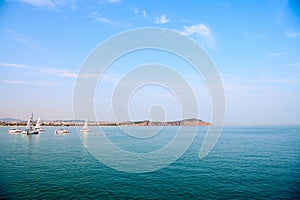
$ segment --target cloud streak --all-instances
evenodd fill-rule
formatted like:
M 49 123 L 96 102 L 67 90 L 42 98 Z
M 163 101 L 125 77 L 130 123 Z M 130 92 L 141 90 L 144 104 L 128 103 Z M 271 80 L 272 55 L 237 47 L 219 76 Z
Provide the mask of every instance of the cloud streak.
M 0 82 L 3 83 L 7 84 L 22 85 L 27 85 L 44 86 L 49 87 L 58 86 L 58 83 L 57 82 L 41 81 L 32 81 L 16 80 L 4 80 Z
M 47 68 L 41 71 L 41 72 L 45 74 L 55 75 L 56 76 L 70 78 L 77 78 L 77 74 L 76 72 L 72 72 L 68 70 L 64 69 L 52 68 Z
M 21 2 L 23 2 L 35 7 L 44 8 L 55 8 L 56 6 L 56 5 L 55 1 L 49 0 L 21 0 Z
M 99 3 L 102 4 L 120 4 L 121 2 L 121 0 L 100 0 Z
M 47 51 L 42 47 L 36 42 L 32 39 L 28 37 L 23 34 L 13 30 L 9 29 L 6 30 L 7 33 L 10 38 L 18 43 L 34 49 L 42 50 L 43 51 Z
M 109 3 L 113 4 L 117 3 L 121 3 L 121 0 L 108 0 Z
M 281 87 L 297 87 L 300 85 L 300 81 L 297 79 L 291 77 L 287 78 L 268 76 L 261 76 L 254 78 L 248 78 L 244 77 L 244 78 L 239 77 L 236 75 L 222 75 L 223 79 L 224 89 L 228 92 L 230 92 L 237 95 L 237 94 L 244 93 L 251 93 L 255 94 L 259 93 L 263 93 L 267 94 L 269 92 L 273 90 L 276 90 Z
M 77 8 L 77 1 L 75 0 L 19 0 L 22 2 L 30 5 L 37 8 L 55 9 L 59 7 L 69 6 L 71 10 L 72 9 L 73 10 Z
M 95 11 L 91 13 L 89 17 L 93 18 L 95 21 L 106 24 L 112 25 L 113 23 L 112 21 L 107 18 L 103 16 L 99 13 L 96 11 Z
M 59 75 L 62 77 L 75 78 L 77 78 L 77 73 L 71 72 L 65 72 Z
M 111 26 L 124 28 L 129 26 L 130 25 L 129 23 L 125 24 L 121 23 L 122 22 L 112 20 L 105 17 L 101 14 L 96 11 L 92 11 L 88 17 L 93 19 L 93 20 L 102 24 L 106 24 Z
M 0 62 L 0 66 L 14 68 L 28 68 L 28 66 L 23 64 L 14 63 L 10 63 Z
M 296 63 L 292 63 L 287 66 L 297 67 L 300 67 L 300 62 L 294 62 Z

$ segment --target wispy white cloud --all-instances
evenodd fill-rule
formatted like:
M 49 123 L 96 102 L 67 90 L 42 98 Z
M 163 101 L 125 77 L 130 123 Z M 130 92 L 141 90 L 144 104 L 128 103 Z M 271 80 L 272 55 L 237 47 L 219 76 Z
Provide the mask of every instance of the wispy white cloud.
M 40 72 L 47 74 L 60 74 L 66 72 L 68 72 L 68 70 L 56 68 L 46 68 L 44 69 Z
M 88 16 L 94 19 L 96 21 L 101 23 L 110 24 L 110 25 L 114 23 L 113 22 L 107 18 L 102 16 L 101 14 L 96 11 L 94 11 Z
M 180 22 L 185 23 L 189 22 L 189 20 L 183 19 L 181 19 Z
M 17 68 L 28 68 L 28 66 L 24 64 L 14 63 L 12 63 L 0 62 L 0 66 L 6 67 Z
M 60 77 L 71 78 L 86 78 L 90 79 L 94 78 L 98 78 L 98 74 L 92 73 L 84 73 L 79 74 L 76 72 L 65 69 L 51 68 L 47 68 L 41 71 L 40 72 L 44 74 L 47 74 Z
M 222 77 L 225 91 L 227 92 L 231 92 L 236 94 L 243 93 L 266 93 L 270 91 L 278 89 L 278 87 L 298 87 L 300 84 L 300 80 L 291 77 L 287 78 L 278 77 L 274 76 L 267 76 L 263 74 L 254 78 L 240 77 L 242 76 L 232 75 L 224 75 L 223 73 Z
M 121 3 L 121 0 L 100 0 L 99 3 L 102 4 L 117 4 Z
M 35 67 L 30 67 L 24 64 L 0 62 L 0 66 L 14 68 L 20 68 L 29 69 L 33 72 L 31 73 L 37 73 L 48 74 L 56 76 L 71 78 L 77 78 L 77 73 L 75 72 L 71 72 L 70 70 L 54 68 L 50 68 L 42 69 Z M 17 81 L 7 80 L 9 81 L 5 81 L 5 83 L 20 84 L 23 82 L 21 81 Z M 23 83 L 29 85 L 29 84 L 33 85 L 37 85 L 40 84 L 40 82 L 29 82 L 27 81 Z M 42 85 L 43 84 L 48 82 L 41 82 Z
M 77 74 L 76 72 L 72 72 L 69 70 L 64 69 L 52 68 L 45 68 L 47 69 L 43 69 L 41 72 L 41 73 L 54 75 L 57 76 L 64 77 L 73 78 L 77 78 Z
M 99 5 L 100 4 L 117 5 L 122 3 L 122 1 L 120 0 L 98 0 Z
M 22 0 L 20 1 L 31 5 L 35 7 L 44 8 L 54 8 L 56 7 L 56 3 L 54 1 L 50 0 Z
M 107 18 L 99 16 L 96 20 L 97 21 L 101 23 L 112 24 L 112 21 Z
M 66 69 L 52 68 L 45 68 L 43 69 L 35 67 L 29 67 L 28 65 L 16 63 L 12 63 L 0 62 L 0 66 L 14 68 L 20 68 L 29 69 L 33 72 L 31 73 L 38 73 L 52 75 L 60 77 L 73 78 L 77 78 L 78 76 L 77 72 L 71 71 Z M 96 76 L 93 74 L 86 74 L 81 76 L 81 77 L 92 78 Z M 16 83 L 21 83 L 21 81 L 6 81 L 6 83 L 13 83 L 18 84 Z M 33 84 L 32 82 L 28 82 L 24 84 Z
M 184 29 L 182 33 L 186 35 L 191 35 L 196 34 L 202 36 L 207 36 L 211 34 L 211 31 L 210 30 L 206 25 L 202 24 L 195 24 L 197 25 L 185 26 L 184 25 Z
M 28 85 L 43 86 L 50 87 L 54 86 L 58 86 L 59 84 L 57 82 L 41 81 L 32 81 L 16 80 L 2 80 L 1 83 L 9 84 L 20 85 Z
M 71 72 L 65 72 L 59 75 L 63 77 L 73 78 L 77 78 L 77 73 Z
M 165 24 L 169 22 L 170 22 L 170 18 L 169 20 L 165 14 L 163 14 L 158 17 L 156 17 L 155 22 L 157 24 Z
M 19 32 L 15 31 L 11 29 L 7 29 L 6 32 L 11 39 L 19 43 L 28 47 L 45 51 L 46 50 L 42 47 L 36 42 L 31 38 L 30 38 Z
M 77 8 L 77 0 L 19 0 L 22 2 L 30 5 L 34 7 L 39 8 L 55 9 L 59 7 L 62 7 L 67 6 L 71 9 L 73 10 Z
M 112 4 L 117 3 L 121 3 L 121 0 L 108 0 L 108 2 Z
M 215 49 L 215 40 L 214 38 L 211 30 L 207 25 L 203 24 L 196 24 L 194 25 L 188 26 L 184 26 L 183 29 L 183 31 L 181 31 L 182 34 L 190 36 L 191 35 L 195 35 L 200 36 L 203 41 L 207 47 L 208 46 L 210 48 Z
M 292 63 L 287 66 L 297 67 L 300 67 L 300 62 L 294 62 L 296 63 Z
M 290 38 L 299 38 L 300 36 L 300 32 L 290 31 L 289 30 L 286 34 L 287 37 Z
M 283 86 L 283 85 L 290 86 L 295 86 L 300 84 L 300 80 L 292 78 L 273 77 L 271 76 L 260 76 L 262 77 L 258 77 L 255 81 L 254 79 L 253 82 L 257 82 L 256 83 L 261 85 L 276 84 Z
M 105 17 L 101 14 L 96 11 L 92 11 L 88 17 L 93 19 L 93 20 L 102 24 L 106 24 L 116 27 L 122 28 L 126 28 L 131 25 L 129 24 L 131 23 L 123 23 L 119 21 L 112 20 Z
M 99 74 L 95 73 L 80 73 L 82 74 L 77 74 L 77 77 L 75 78 L 79 78 L 90 79 L 99 78 Z
M 98 74 L 92 73 L 79 74 L 76 72 L 65 69 L 53 68 L 47 68 L 40 71 L 40 72 L 44 74 L 54 75 L 55 76 L 69 78 L 97 78 L 98 76 Z

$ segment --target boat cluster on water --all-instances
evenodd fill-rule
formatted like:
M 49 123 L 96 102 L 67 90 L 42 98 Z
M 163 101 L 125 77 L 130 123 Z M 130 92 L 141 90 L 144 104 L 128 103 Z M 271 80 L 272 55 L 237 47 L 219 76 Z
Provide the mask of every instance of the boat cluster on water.
M 10 134 L 23 134 L 30 135 L 39 134 L 42 132 L 44 132 L 44 129 L 41 127 L 40 122 L 40 118 L 38 118 L 35 126 L 33 126 L 33 115 L 32 113 L 27 123 L 25 130 L 18 129 L 17 127 L 12 128 L 8 129 L 7 133 Z M 55 134 L 68 134 L 69 132 L 68 128 L 61 128 L 54 131 Z M 88 127 L 88 123 L 86 119 L 83 128 L 80 129 L 81 132 L 90 132 L 93 131 L 89 128 Z
M 27 123 L 27 125 L 25 129 L 25 130 L 18 129 L 17 127 L 13 128 L 10 128 L 7 132 L 10 134 L 20 134 L 18 133 L 29 135 L 36 134 L 40 134 L 38 133 L 45 131 L 43 130 L 45 129 L 41 128 L 40 123 L 40 119 L 39 117 L 35 126 L 33 126 L 33 115 L 32 113 Z

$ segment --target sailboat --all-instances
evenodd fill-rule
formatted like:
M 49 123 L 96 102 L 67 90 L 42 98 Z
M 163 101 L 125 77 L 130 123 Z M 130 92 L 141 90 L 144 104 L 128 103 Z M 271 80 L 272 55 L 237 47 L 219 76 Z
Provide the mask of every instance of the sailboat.
M 69 129 L 65 127 L 58 129 L 55 130 L 55 134 L 68 134 L 69 133 Z M 66 123 L 62 122 L 63 125 L 66 125 L 64 124 Z
M 32 128 L 33 114 L 31 114 L 30 118 L 28 120 L 27 125 L 25 130 L 20 133 L 30 135 L 32 134 L 36 134 L 40 133 Z
M 45 129 L 41 128 L 40 122 L 40 118 L 38 118 L 37 122 L 34 128 L 34 130 L 38 131 L 39 132 L 43 132 L 44 130 Z
M 12 128 L 11 128 L 7 130 L 7 133 L 12 134 L 18 134 L 22 132 L 22 130 L 21 130 L 16 127 Z
M 55 134 L 68 134 L 69 132 L 70 131 L 66 128 L 61 128 L 56 130 L 55 129 Z
M 92 129 L 88 128 L 88 122 L 86 118 L 84 125 L 80 130 L 82 132 L 92 132 Z

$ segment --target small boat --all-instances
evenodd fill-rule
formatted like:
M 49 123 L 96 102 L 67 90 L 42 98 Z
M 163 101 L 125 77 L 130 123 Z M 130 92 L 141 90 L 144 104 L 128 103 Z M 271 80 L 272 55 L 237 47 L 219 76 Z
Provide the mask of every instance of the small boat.
M 34 130 L 38 131 L 39 132 L 43 132 L 44 130 L 45 129 L 41 128 L 40 122 L 40 118 L 38 118 L 36 125 L 34 128 Z
M 23 131 L 15 127 L 13 128 L 11 128 L 7 130 L 7 133 L 10 134 L 18 134 L 22 132 Z
M 55 134 L 68 134 L 69 132 L 70 131 L 66 128 L 61 128 L 56 130 L 55 129 Z
M 32 113 L 27 123 L 26 129 L 20 133 L 24 134 L 29 135 L 35 134 L 39 134 L 40 133 L 32 128 L 33 115 Z
M 88 122 L 86 118 L 84 125 L 80 130 L 82 132 L 92 132 L 92 129 L 88 128 Z

